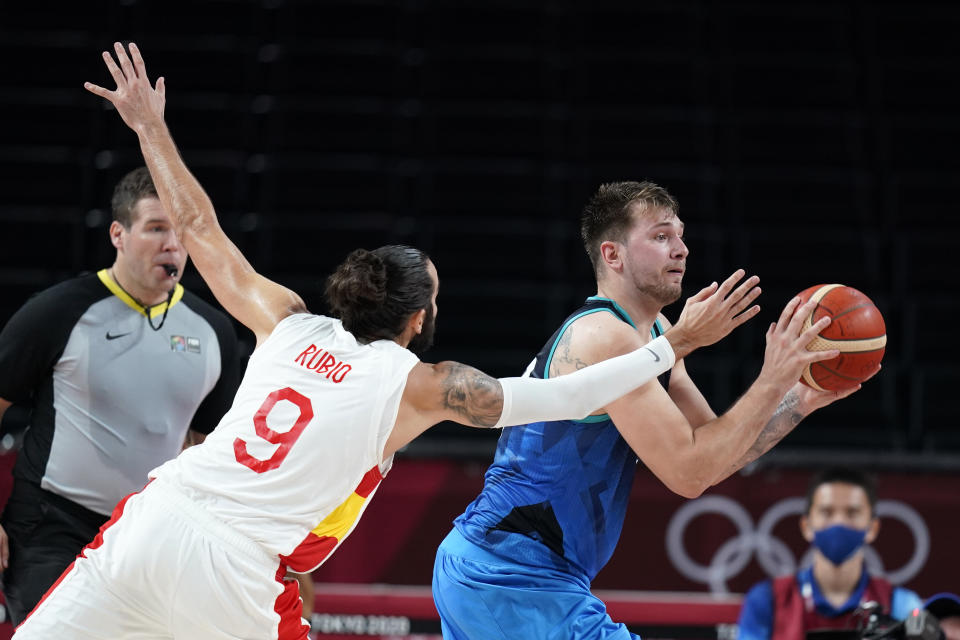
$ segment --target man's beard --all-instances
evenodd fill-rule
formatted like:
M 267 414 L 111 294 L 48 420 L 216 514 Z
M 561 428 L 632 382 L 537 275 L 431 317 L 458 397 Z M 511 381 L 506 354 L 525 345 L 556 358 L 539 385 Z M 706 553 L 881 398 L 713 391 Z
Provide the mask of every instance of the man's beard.
M 436 324 L 432 308 L 429 308 L 427 312 L 421 332 L 413 337 L 407 347 L 413 354 L 420 355 L 433 346 Z
M 663 306 L 667 306 L 678 300 L 682 294 L 682 288 L 681 284 L 669 284 L 661 282 L 654 284 L 644 284 L 636 283 L 637 289 L 642 293 L 652 298 Z

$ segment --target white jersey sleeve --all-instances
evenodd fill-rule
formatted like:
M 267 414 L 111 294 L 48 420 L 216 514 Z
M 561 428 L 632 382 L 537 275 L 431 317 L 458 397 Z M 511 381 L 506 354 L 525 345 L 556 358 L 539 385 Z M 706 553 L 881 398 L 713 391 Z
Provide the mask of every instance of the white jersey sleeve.
M 321 564 L 350 533 L 392 461 L 381 461 L 383 449 L 394 425 L 408 374 L 419 359 L 408 350 L 387 339 L 361 345 L 336 319 L 299 313 L 283 320 L 253 354 L 232 407 L 203 444 L 189 449 L 151 474 L 174 485 L 211 513 L 279 557 L 294 571 L 306 572 Z

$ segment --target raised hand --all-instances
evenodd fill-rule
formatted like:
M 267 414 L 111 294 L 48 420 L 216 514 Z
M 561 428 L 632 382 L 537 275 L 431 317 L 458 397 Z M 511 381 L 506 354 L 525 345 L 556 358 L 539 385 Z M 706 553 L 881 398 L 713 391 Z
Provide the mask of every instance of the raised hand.
M 102 55 L 107 68 L 117 85 L 116 90 L 112 91 L 89 82 L 84 83 L 84 88 L 93 93 L 110 101 L 128 126 L 136 132 L 148 125 L 162 124 L 165 104 L 165 85 L 163 76 L 158 79 L 155 86 L 151 87 L 142 57 L 135 43 L 129 44 L 130 56 L 118 41 L 114 46 L 117 62 L 109 51 L 104 51 Z
M 778 321 L 770 325 L 766 334 L 766 347 L 763 366 L 759 377 L 787 389 L 799 380 L 803 368 L 811 363 L 830 359 L 839 356 L 839 350 L 815 351 L 808 351 L 806 347 L 831 321 L 830 317 L 822 318 L 805 331 L 801 331 L 804 320 L 816 307 L 818 301 L 812 300 L 800 305 L 800 297 L 794 297 L 784 308 Z
M 694 349 L 713 344 L 726 336 L 734 329 L 755 316 L 761 310 L 758 305 L 750 306 L 761 293 L 758 276 L 751 276 L 738 285 L 745 275 L 745 271 L 740 268 L 719 285 L 713 283 L 688 299 L 676 324 L 668 333 L 668 338 L 677 353 L 677 359 L 681 358 Z

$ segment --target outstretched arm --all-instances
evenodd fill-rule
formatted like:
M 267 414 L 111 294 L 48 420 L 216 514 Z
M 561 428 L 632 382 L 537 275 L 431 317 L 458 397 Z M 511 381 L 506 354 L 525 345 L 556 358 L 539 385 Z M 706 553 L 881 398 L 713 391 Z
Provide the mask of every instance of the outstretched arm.
M 648 382 L 669 369 L 675 363 L 674 352 L 666 337 L 662 336 L 635 351 L 591 366 L 566 376 L 546 380 L 526 377 L 496 379 L 470 366 L 455 362 L 443 362 L 436 364 L 418 363 L 408 376 L 396 424 L 385 446 L 383 458 L 387 458 L 432 425 L 447 420 L 474 427 L 495 428 L 538 421 L 584 418 L 599 407 Z
M 569 374 L 544 380 L 528 377 L 495 379 L 472 367 L 454 362 L 443 362 L 433 365 L 419 362 L 409 374 L 396 424 L 386 444 L 382 457 L 387 458 L 429 427 L 444 419 L 475 427 L 500 427 L 539 421 L 583 418 L 599 408 L 646 384 L 672 367 L 678 358 L 701 346 L 712 344 L 754 315 L 756 310 L 745 311 L 759 292 L 751 293 L 756 281 L 748 280 L 749 285 L 733 291 L 734 284 L 744 275 L 739 272 L 727 282 L 705 288 L 689 300 L 679 321 L 668 333 L 627 353 L 605 360 Z
M 289 315 L 306 311 L 304 303 L 296 293 L 258 274 L 220 227 L 213 205 L 202 187 L 186 166 L 180 155 L 164 120 L 165 84 L 162 77 L 151 87 L 141 55 L 135 44 L 131 43 L 129 58 L 121 43 L 115 43 L 116 63 L 109 52 L 103 52 L 104 61 L 117 85 L 116 90 L 111 91 L 88 82 L 83 85 L 89 91 L 110 101 L 116 108 L 125 123 L 138 135 L 142 152 L 161 201 L 176 223 L 178 234 L 200 273 L 222 306 L 256 335 L 258 344 L 270 334 L 277 323 Z

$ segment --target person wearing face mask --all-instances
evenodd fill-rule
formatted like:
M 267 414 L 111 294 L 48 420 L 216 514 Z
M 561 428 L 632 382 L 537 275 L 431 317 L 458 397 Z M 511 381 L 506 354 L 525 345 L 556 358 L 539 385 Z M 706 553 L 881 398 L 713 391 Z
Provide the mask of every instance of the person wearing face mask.
M 236 334 L 228 317 L 178 284 L 188 258 L 145 166 L 128 173 L 114 188 L 109 236 L 117 255 L 111 267 L 62 282 L 31 297 L 0 331 L 0 415 L 5 433 L 23 433 L 23 443 L 13 471 L 13 489 L 0 521 L 0 570 L 10 619 L 18 625 L 108 519 L 119 499 L 143 486 L 151 469 L 176 456 L 185 444 L 201 441 L 229 408 L 239 381 Z
M 876 512 L 876 493 L 873 481 L 865 474 L 854 469 L 836 468 L 820 472 L 811 480 L 806 497 L 806 507 L 800 523 L 803 535 L 814 547 L 812 566 L 802 569 L 795 574 L 761 582 L 753 587 L 745 596 L 739 620 L 739 640 L 801 640 L 808 630 L 855 628 L 854 611 L 864 602 L 877 601 L 885 613 L 898 620 L 903 620 L 913 610 L 924 606 L 917 594 L 907 589 L 891 585 L 886 579 L 868 574 L 864 561 L 864 547 L 876 540 L 880 524 Z

